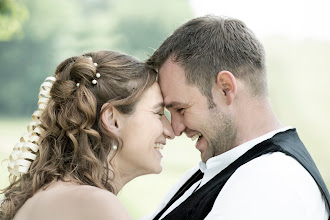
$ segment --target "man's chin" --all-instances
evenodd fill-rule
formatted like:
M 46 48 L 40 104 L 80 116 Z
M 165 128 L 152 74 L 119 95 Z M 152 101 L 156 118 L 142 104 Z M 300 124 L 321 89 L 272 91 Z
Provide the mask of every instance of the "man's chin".
M 201 158 L 202 162 L 206 163 L 208 160 L 214 156 L 212 153 L 207 150 L 203 152 L 201 152 Z

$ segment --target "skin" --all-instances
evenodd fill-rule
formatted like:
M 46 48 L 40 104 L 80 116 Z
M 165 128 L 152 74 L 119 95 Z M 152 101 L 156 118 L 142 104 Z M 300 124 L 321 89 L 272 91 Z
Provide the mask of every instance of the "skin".
M 166 138 L 173 139 L 174 135 L 172 128 L 168 120 L 164 114 L 164 107 L 163 98 L 158 83 L 154 83 L 143 95 L 141 99 L 137 105 L 134 113 L 130 115 L 124 115 L 119 113 L 116 109 L 112 108 L 107 111 L 102 119 L 108 125 L 108 129 L 123 140 L 123 145 L 122 149 L 118 151 L 112 163 L 114 168 L 116 178 L 116 184 L 118 191 L 129 181 L 138 176 L 154 173 L 160 173 L 162 170 L 161 162 L 162 156 L 160 152 L 155 147 L 157 143 L 166 144 Z
M 217 75 L 216 82 L 212 88 L 212 92 L 213 100 L 216 106 L 213 108 L 209 109 L 207 99 L 196 86 L 187 84 L 184 70 L 178 63 L 174 62 L 172 57 L 169 57 L 159 69 L 159 83 L 164 99 L 165 106 L 171 113 L 171 119 L 172 127 L 176 136 L 180 136 L 183 132 L 190 138 L 197 134 L 202 134 L 202 136 L 196 144 L 196 148 L 201 152 L 201 159 L 204 162 L 213 157 L 221 154 L 241 144 L 274 130 L 283 127 L 273 112 L 267 95 L 255 97 L 251 94 L 242 80 L 237 79 L 230 71 L 220 71 Z
M 14 220 L 40 220 L 44 219 L 51 220 L 65 219 L 76 220 L 83 220 L 98 219 L 103 220 L 110 219 L 127 220 L 131 218 L 116 196 L 110 192 L 95 187 L 78 185 L 73 182 L 53 182 L 47 189 L 38 191 L 33 197 L 26 201 L 15 216 Z
M 155 83 L 142 95 L 141 100 L 137 103 L 135 111 L 132 115 L 124 115 L 119 113 L 115 108 L 111 108 L 104 113 L 101 117 L 102 121 L 110 131 L 119 136 L 124 142 L 122 149 L 118 151 L 113 160 L 113 169 L 115 172 L 115 178 L 112 183 L 117 191 L 113 193 L 96 187 L 85 185 L 80 185 L 68 176 L 66 182 L 60 181 L 55 181 L 46 188 L 38 191 L 35 195 L 26 201 L 15 216 L 14 220 L 45 220 L 65 219 L 76 220 L 93 219 L 104 220 L 108 219 L 121 220 L 132 219 L 129 215 L 119 200 L 116 195 L 126 183 L 138 176 L 151 173 L 160 173 L 162 169 L 161 164 L 162 154 L 154 148 L 156 143 L 166 144 L 166 138 L 174 139 L 174 134 L 171 126 L 164 114 L 164 104 L 158 83 Z

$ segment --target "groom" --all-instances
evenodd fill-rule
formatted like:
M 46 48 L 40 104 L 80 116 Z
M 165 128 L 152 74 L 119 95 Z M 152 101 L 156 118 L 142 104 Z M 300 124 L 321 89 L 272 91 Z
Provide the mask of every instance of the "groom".
M 179 182 L 168 193 L 157 210 L 149 219 L 228 219 L 232 220 L 241 219 L 328 219 L 330 198 L 327 188 L 318 170 L 294 128 L 283 126 L 274 113 L 269 100 L 264 48 L 251 30 L 247 28 L 243 22 L 236 19 L 207 16 L 191 20 L 180 27 L 169 37 L 164 42 L 147 61 L 148 65 L 157 70 L 159 74 L 159 82 L 166 107 L 171 113 L 171 121 L 174 132 L 179 137 L 183 132 L 192 139 L 198 139 L 195 146 L 201 153 L 202 162 L 196 167 L 187 172 Z

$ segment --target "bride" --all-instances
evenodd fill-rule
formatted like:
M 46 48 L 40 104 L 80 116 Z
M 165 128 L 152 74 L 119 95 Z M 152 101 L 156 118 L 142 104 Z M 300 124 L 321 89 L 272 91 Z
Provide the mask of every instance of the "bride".
M 28 132 L 14 148 L 8 167 L 11 174 L 11 184 L 3 190 L 4 198 L 1 204 L 0 213 L 0 219 L 13 219 L 17 220 L 86 219 L 130 219 L 130 217 L 116 196 L 123 186 L 135 177 L 152 173 L 160 173 L 162 169 L 161 164 L 162 155 L 160 151 L 166 143 L 166 138 L 175 138 L 171 126 L 164 114 L 164 108 L 163 99 L 156 78 L 156 72 L 148 68 L 141 62 L 130 56 L 111 51 L 102 51 L 95 53 L 90 53 L 67 59 L 58 66 L 55 72 L 55 77 L 48 77 L 41 86 L 39 95 L 38 110 L 31 116 L 34 120 L 28 127 Z

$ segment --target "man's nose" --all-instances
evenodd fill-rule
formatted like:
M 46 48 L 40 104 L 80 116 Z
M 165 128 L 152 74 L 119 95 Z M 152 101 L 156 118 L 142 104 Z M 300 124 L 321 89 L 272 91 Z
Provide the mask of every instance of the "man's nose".
M 173 113 L 175 114 L 171 114 L 171 122 L 174 133 L 177 136 L 181 136 L 184 131 L 186 127 L 184 123 L 183 124 L 183 119 L 182 115 L 181 115 L 178 113 Z

